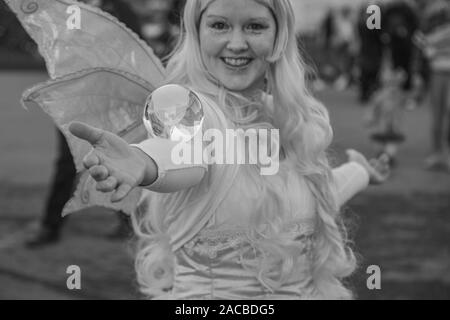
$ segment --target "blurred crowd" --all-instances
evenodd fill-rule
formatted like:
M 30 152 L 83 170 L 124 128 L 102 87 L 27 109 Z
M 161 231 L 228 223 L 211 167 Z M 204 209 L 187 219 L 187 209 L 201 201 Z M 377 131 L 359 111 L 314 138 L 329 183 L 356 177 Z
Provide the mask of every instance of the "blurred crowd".
M 331 7 L 325 16 L 317 33 L 309 43 L 309 49 L 314 48 L 322 54 L 314 55 L 318 75 L 313 84 L 318 90 L 329 85 L 340 91 L 354 85 L 358 88 L 360 103 L 370 106 L 365 121 L 370 131 L 372 140 L 379 144 L 379 153 L 388 155 L 392 165 L 396 165 L 396 155 L 398 147 L 406 138 L 401 131 L 401 120 L 405 110 L 413 110 L 427 100 L 432 114 L 432 153 L 424 165 L 429 169 L 450 172 L 449 150 L 450 138 L 450 96 L 450 0 L 385 0 L 368 2 L 358 6 L 341 6 Z M 379 28 L 368 25 L 368 19 L 379 19 Z M 380 8 L 379 17 L 374 17 L 378 12 L 367 10 L 370 5 L 376 5 Z
M 360 97 L 363 102 L 367 101 L 380 85 L 381 73 L 388 68 L 400 69 L 406 73 L 403 85 L 406 90 L 411 89 L 415 81 L 422 81 L 429 85 L 430 68 L 428 59 L 424 56 L 422 48 L 417 44 L 417 37 L 422 34 L 430 33 L 437 27 L 441 27 L 445 21 L 447 0 L 380 0 L 365 3 L 359 6 L 340 6 L 330 7 L 321 24 L 321 28 L 315 36 L 316 41 L 315 46 L 320 46 L 324 54 L 316 62 L 319 66 L 319 76 L 327 83 L 332 83 L 338 88 L 342 89 L 353 84 L 358 84 L 360 89 Z M 380 28 L 369 28 L 367 22 L 373 13 L 366 10 L 371 5 L 377 5 L 380 9 Z

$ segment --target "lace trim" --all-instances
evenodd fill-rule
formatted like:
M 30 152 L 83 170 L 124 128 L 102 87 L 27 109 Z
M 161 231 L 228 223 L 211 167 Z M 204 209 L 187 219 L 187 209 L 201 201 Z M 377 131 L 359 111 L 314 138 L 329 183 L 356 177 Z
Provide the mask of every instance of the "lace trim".
M 213 259 L 216 258 L 219 252 L 230 248 L 237 249 L 250 242 L 245 228 L 237 228 L 235 229 L 207 229 L 202 231 L 188 243 L 184 247 L 188 255 L 193 255 L 195 252 L 209 257 Z M 314 222 L 302 220 L 303 221 L 296 221 L 286 226 L 285 231 L 285 235 L 301 243 L 308 252 L 312 245 L 312 236 L 314 233 Z

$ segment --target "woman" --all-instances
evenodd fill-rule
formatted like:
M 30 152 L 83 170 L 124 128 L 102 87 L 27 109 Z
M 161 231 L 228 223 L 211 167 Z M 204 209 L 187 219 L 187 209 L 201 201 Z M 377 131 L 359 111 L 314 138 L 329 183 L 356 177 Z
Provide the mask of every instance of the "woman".
M 140 208 L 132 218 L 139 243 L 136 259 L 137 276 L 143 293 L 153 298 L 186 299 L 274 299 L 351 298 L 351 293 L 340 282 L 355 269 L 355 258 L 347 243 L 338 212 L 340 206 L 369 182 L 381 182 L 385 177 L 380 174 L 384 161 L 372 166 L 358 152 L 349 152 L 352 162 L 332 171 L 325 156 L 332 137 L 327 110 L 306 91 L 304 69 L 299 57 L 295 39 L 293 11 L 289 0 L 188 0 L 184 11 L 184 33 L 180 44 L 169 61 L 167 83 L 180 85 L 193 91 L 171 85 L 156 90 L 148 100 L 145 120 L 149 126 L 150 138 L 133 147 L 113 134 L 79 123 L 73 123 L 69 129 L 74 135 L 91 143 L 95 149 L 84 159 L 84 164 L 96 181 L 99 191 L 113 192 L 112 201 L 120 201 L 133 187 L 142 186 L 150 190 L 143 198 Z M 212 129 L 221 131 L 253 128 L 266 129 L 279 129 L 280 142 L 279 153 L 275 143 L 268 150 L 280 157 L 278 170 L 275 175 L 260 175 L 260 164 L 176 164 L 172 156 L 177 143 L 167 132 L 178 126 L 164 127 L 154 116 L 171 114 L 171 100 L 174 93 L 196 101 L 202 121 L 195 134 Z M 265 141 L 263 136 L 258 136 L 259 141 Z

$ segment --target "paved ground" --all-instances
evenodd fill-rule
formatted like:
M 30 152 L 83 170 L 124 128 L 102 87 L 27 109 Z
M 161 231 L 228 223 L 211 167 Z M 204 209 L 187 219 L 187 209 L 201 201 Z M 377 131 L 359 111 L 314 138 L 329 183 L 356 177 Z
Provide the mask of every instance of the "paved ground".
M 117 223 L 117 218 L 110 212 L 88 212 L 70 217 L 66 224 L 63 240 L 58 245 L 35 251 L 25 250 L 18 242 L 33 229 L 42 211 L 52 170 L 52 162 L 55 156 L 55 131 L 50 119 L 39 110 L 25 110 L 19 107 L 18 100 L 23 89 L 47 78 L 43 73 L 0 72 L 0 285 L 0 299 L 126 299 L 139 298 L 134 280 L 132 255 L 129 244 L 125 241 L 109 240 L 107 236 Z M 422 168 L 422 162 L 429 150 L 429 119 L 426 107 L 407 114 L 405 124 L 408 140 L 402 148 L 398 166 L 391 179 L 385 186 L 370 188 L 352 200 L 345 212 L 351 221 L 356 250 L 360 256 L 360 269 L 349 281 L 359 297 L 366 299 L 450 299 L 450 175 L 425 172 Z M 358 149 L 369 155 L 374 153 L 360 121 L 364 110 L 355 103 L 355 94 L 351 91 L 340 93 L 327 90 L 319 95 L 331 111 L 336 137 L 332 153 L 338 163 L 343 161 L 343 149 L 350 147 Z M 82 272 L 82 291 L 69 291 L 66 286 L 66 268 L 70 265 L 80 265 Z M 366 288 L 366 270 L 369 265 L 379 265 L 382 273 L 382 290 L 371 291 Z

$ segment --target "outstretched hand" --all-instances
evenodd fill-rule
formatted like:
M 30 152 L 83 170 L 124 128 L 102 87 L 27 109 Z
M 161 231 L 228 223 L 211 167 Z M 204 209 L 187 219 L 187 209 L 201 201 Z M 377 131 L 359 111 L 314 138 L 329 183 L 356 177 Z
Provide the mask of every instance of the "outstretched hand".
M 116 202 L 120 201 L 127 196 L 130 191 L 135 187 L 140 185 L 144 178 L 146 163 L 142 156 L 139 155 L 138 150 L 130 146 L 125 140 L 114 134 L 88 125 L 80 122 L 72 122 L 69 127 L 69 131 L 75 136 L 90 143 L 94 149 L 83 158 L 83 164 L 93 178 L 97 183 L 96 190 L 103 192 L 112 192 L 111 201 Z
M 385 154 L 378 158 L 374 158 L 369 161 L 366 158 L 366 157 L 359 152 L 355 150 L 350 149 L 346 151 L 349 161 L 353 161 L 358 163 L 364 167 L 367 171 L 369 175 L 370 184 L 382 184 L 390 177 L 389 157 Z

